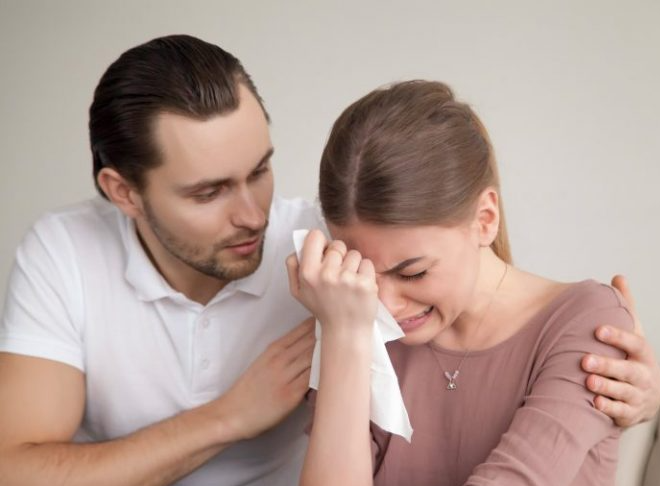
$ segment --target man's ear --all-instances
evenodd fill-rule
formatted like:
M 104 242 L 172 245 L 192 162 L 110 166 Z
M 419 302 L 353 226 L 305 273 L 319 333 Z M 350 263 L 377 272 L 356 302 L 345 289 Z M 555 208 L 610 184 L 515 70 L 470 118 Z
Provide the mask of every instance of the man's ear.
M 478 228 L 479 244 L 482 247 L 489 247 L 495 239 L 498 233 L 500 217 L 499 204 L 499 196 L 494 187 L 489 187 L 480 194 L 477 202 L 475 222 Z
M 127 216 L 134 219 L 143 215 L 143 205 L 141 196 L 135 187 L 113 168 L 105 167 L 97 174 L 97 182 L 108 198 L 113 203 Z

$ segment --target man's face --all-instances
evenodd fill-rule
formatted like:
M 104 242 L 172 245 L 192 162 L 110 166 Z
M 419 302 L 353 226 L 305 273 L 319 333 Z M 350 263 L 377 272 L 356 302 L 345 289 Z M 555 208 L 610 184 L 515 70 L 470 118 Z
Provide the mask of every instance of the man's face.
M 235 280 L 253 273 L 259 266 L 263 249 L 265 229 L 273 194 L 273 179 L 270 164 L 272 148 L 267 120 L 257 100 L 243 85 L 239 86 L 240 105 L 235 111 L 202 121 L 176 114 L 164 113 L 157 116 L 154 126 L 154 137 L 164 163 L 146 174 L 146 187 L 141 196 L 145 216 L 138 225 L 143 237 L 162 273 L 195 271 L 225 281 Z

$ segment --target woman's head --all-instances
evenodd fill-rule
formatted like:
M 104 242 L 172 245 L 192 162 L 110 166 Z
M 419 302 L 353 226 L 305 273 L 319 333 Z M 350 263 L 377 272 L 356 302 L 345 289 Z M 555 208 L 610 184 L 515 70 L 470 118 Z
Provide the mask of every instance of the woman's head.
M 488 187 L 499 190 L 499 179 L 493 151 L 485 129 L 476 115 L 467 104 L 456 101 L 450 88 L 443 83 L 427 81 L 408 81 L 373 91 L 348 107 L 335 122 L 321 159 L 319 195 L 324 215 L 328 222 L 340 226 L 356 221 L 384 225 L 429 225 L 456 226 L 466 222 L 473 216 L 478 199 Z M 498 234 L 491 246 L 503 261 L 512 261 L 501 207 Z
M 460 318 L 478 311 L 492 284 L 499 276 L 503 266 L 499 260 L 511 261 L 498 193 L 499 183 L 497 169 L 491 146 L 483 125 L 467 105 L 456 101 L 449 87 L 439 82 L 411 81 L 374 91 L 349 106 L 335 123 L 321 159 L 319 195 L 324 215 L 332 234 L 373 261 L 378 275 L 379 296 L 407 334 L 405 341 L 411 344 L 429 341 Z

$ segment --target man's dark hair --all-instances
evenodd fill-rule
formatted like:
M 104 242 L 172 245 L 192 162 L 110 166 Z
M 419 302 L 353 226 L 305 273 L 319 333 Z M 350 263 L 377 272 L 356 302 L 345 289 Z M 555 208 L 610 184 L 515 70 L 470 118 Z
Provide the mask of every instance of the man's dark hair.
M 102 196 L 107 198 L 97 181 L 97 176 L 102 167 L 112 167 L 140 191 L 145 187 L 145 172 L 161 163 L 152 132 L 153 121 L 158 113 L 169 112 L 202 120 L 237 109 L 239 103 L 238 84 L 246 86 L 264 108 L 255 86 L 238 59 L 219 47 L 188 35 L 173 35 L 154 39 L 126 51 L 108 68 L 99 81 L 89 112 L 89 129 L 93 163 L 93 174 L 97 189 Z

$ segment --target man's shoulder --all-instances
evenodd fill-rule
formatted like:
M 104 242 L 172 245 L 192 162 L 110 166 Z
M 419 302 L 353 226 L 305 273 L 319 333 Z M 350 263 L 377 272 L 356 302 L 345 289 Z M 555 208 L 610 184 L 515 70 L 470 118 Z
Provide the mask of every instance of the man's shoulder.
M 74 234 L 89 232 L 96 233 L 102 228 L 112 229 L 112 223 L 118 222 L 118 209 L 113 205 L 99 196 L 45 212 L 37 219 L 32 228 L 34 232 L 43 235 L 63 232 Z
M 82 248 L 107 248 L 121 242 L 121 214 L 115 206 L 99 197 L 90 199 L 49 211 L 41 215 L 27 232 L 17 250 L 17 257 L 34 258 L 41 254 L 48 255 L 52 258 L 58 255 L 63 258 L 76 256 Z

